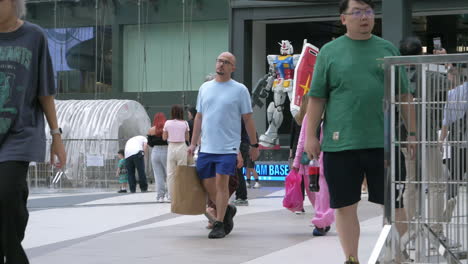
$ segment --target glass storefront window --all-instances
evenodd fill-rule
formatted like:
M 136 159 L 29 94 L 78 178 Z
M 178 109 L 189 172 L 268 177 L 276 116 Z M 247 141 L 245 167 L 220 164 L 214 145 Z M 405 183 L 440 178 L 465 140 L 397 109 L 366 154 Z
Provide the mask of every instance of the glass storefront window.
M 72 95 L 79 93 L 89 94 L 83 97 L 99 99 L 102 94 L 133 92 L 141 93 L 148 92 L 161 92 L 196 91 L 206 75 L 214 70 L 214 60 L 219 53 L 228 49 L 229 28 L 228 23 L 228 1 L 210 0 L 198 1 L 194 0 L 164 1 L 132 0 L 102 0 L 92 1 L 82 0 L 78 1 L 30 0 L 27 4 L 28 11 L 27 20 L 42 27 L 47 35 L 59 93 Z
M 440 38 L 441 40 L 442 47 L 446 49 L 448 53 L 464 53 L 468 52 L 468 14 L 455 14 L 451 15 L 440 15 L 418 16 L 413 17 L 413 34 L 420 38 L 427 53 L 432 54 L 434 45 L 434 38 Z
M 56 84 L 59 93 L 90 93 L 97 94 L 110 92 L 112 88 L 112 24 L 114 20 L 112 6 L 109 1 L 27 1 L 27 8 L 28 13 L 26 19 L 31 22 L 37 24 L 43 28 L 48 38 L 49 49 L 54 67 L 54 73 L 56 80 Z
M 142 92 L 173 91 L 196 90 L 204 80 L 207 73 L 214 72 L 214 61 L 217 56 L 228 48 L 228 20 L 218 20 L 216 21 L 203 21 L 191 23 L 191 34 L 184 39 L 182 23 L 149 24 L 141 25 L 128 25 L 124 27 L 124 43 L 123 58 L 124 62 L 123 79 L 125 92 Z M 190 48 L 190 57 L 188 50 Z
M 54 68 L 56 83 L 59 93 L 92 93 L 96 88 L 100 92 L 110 92 L 112 85 L 112 48 L 111 27 L 102 26 L 96 27 L 84 26 L 86 27 L 56 28 L 46 28 L 45 31 L 48 37 L 49 47 Z

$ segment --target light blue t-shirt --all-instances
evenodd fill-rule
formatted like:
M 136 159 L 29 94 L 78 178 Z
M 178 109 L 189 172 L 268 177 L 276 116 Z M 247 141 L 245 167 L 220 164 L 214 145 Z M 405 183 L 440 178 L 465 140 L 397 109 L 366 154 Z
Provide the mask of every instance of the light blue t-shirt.
M 200 87 L 197 100 L 197 111 L 202 114 L 202 125 L 201 132 L 202 136 L 201 143 L 201 152 L 213 154 L 224 154 L 237 153 L 240 144 L 241 136 L 241 122 L 242 114 L 253 113 L 252 109 L 250 97 L 248 90 L 244 85 L 231 79 L 229 82 L 218 82 L 214 80 L 205 83 Z
M 453 89 L 448 91 L 447 102 L 444 109 L 443 124 L 444 126 L 448 126 L 456 121 L 461 119 L 465 116 L 468 111 L 468 103 L 465 102 L 468 101 L 468 82 L 467 82 Z

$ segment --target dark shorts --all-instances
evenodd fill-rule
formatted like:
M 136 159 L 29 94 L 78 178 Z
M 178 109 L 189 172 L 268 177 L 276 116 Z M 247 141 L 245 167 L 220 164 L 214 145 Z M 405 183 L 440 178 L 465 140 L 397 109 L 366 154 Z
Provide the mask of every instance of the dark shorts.
M 249 151 L 250 151 L 250 145 L 246 143 L 241 143 L 240 147 L 240 151 L 243 159 L 244 164 L 243 166 L 247 168 L 255 168 L 255 162 L 251 159 Z
M 206 179 L 216 177 L 216 174 L 220 174 L 224 175 L 235 176 L 236 167 L 237 163 L 237 154 L 212 154 L 200 152 L 196 164 L 197 172 L 200 179 Z
M 405 157 L 402 151 L 398 148 L 396 148 L 395 151 L 395 173 L 396 171 L 395 178 L 395 208 L 404 208 L 403 195 L 405 190 L 406 184 L 404 183 L 406 180 L 406 174 L 407 176 Z
M 330 208 L 341 208 L 355 204 L 361 200 L 361 188 L 364 177 L 366 177 L 368 187 L 369 201 L 378 204 L 384 204 L 384 175 L 385 171 L 384 164 L 384 148 L 370 149 L 352 150 L 337 152 L 324 152 L 324 170 L 330 194 Z M 399 208 L 403 206 L 403 196 L 404 186 L 396 184 L 398 190 L 395 194 L 397 201 L 396 207 Z M 406 169 L 397 172 L 396 179 L 403 180 L 406 176 Z M 401 154 L 399 164 L 397 161 L 396 168 L 404 168 L 404 156 Z M 401 162 L 402 166 L 398 166 Z

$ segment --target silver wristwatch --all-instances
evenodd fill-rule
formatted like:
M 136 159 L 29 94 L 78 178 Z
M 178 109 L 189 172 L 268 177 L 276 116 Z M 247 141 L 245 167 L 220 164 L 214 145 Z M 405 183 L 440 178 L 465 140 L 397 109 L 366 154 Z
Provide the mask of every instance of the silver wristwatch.
M 61 136 L 62 132 L 62 130 L 60 127 L 56 129 L 51 129 L 50 132 L 51 135 L 60 134 Z

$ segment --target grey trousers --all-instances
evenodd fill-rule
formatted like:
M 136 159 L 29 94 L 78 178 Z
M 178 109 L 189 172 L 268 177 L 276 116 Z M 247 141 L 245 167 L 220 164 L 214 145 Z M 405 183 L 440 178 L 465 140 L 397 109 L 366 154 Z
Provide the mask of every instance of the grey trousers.
M 151 159 L 155 181 L 156 185 L 157 199 L 162 198 L 167 194 L 167 156 L 168 146 L 166 145 L 164 146 L 154 146 L 152 150 Z

